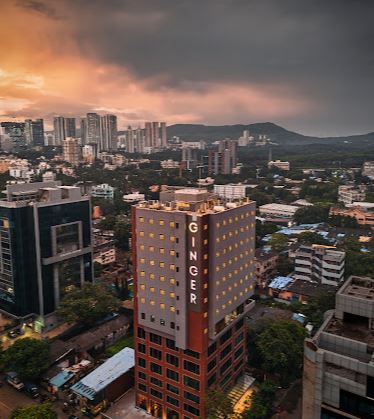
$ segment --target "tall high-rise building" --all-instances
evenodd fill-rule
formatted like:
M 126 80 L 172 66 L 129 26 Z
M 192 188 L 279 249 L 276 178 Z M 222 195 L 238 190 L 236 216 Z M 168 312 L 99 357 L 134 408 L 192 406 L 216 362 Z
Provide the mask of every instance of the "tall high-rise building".
M 64 117 L 58 116 L 59 117 L 54 117 L 54 123 L 53 121 L 54 129 L 54 139 L 55 137 L 54 145 L 59 146 L 61 146 L 66 137 L 65 128 L 65 121 Z
M 246 364 L 244 315 L 255 305 L 251 298 L 254 285 L 255 203 L 246 199 L 230 202 L 219 200 L 205 190 L 181 188 L 160 193 L 160 201 L 141 202 L 133 208 L 133 251 L 135 298 L 134 322 L 136 357 L 135 377 L 136 385 L 136 404 L 155 417 L 192 418 L 206 418 L 205 406 L 208 389 L 216 384 L 226 389 L 244 372 Z
M 79 144 L 77 139 L 73 138 L 66 138 L 63 142 L 63 157 L 64 161 L 68 162 L 73 165 L 75 166 L 79 165 L 82 156 L 81 153 L 81 148 Z
M 41 182 L 37 183 L 8 185 L 6 191 L 6 199 L 0 201 L 0 309 L 16 316 L 34 316 L 35 328 L 47 327 L 52 323 L 56 323 L 53 313 L 57 307 L 60 300 L 74 286 L 79 287 L 86 281 L 92 281 L 93 276 L 92 261 L 91 226 L 91 209 L 89 197 L 81 196 L 79 187 L 61 186 L 59 182 Z
M 145 125 L 145 147 L 152 147 L 152 123 L 150 122 L 146 122 Z
M 231 174 L 233 169 L 237 163 L 237 141 L 225 139 L 220 141 L 218 147 L 218 151 L 209 150 L 208 159 L 208 174 Z
M 71 117 L 67 117 L 69 118 L 64 118 L 65 132 L 65 137 L 68 138 L 66 137 L 76 138 L 76 119 Z
M 26 144 L 30 146 L 44 146 L 44 126 L 43 119 L 39 119 L 35 120 L 33 120 L 29 119 L 25 120 L 25 136 Z
M 154 148 L 167 148 L 167 138 L 166 123 L 164 122 L 158 123 L 160 122 L 145 122 L 145 147 Z
M 101 135 L 100 150 L 107 150 L 105 151 L 117 150 L 118 133 L 117 130 L 117 117 L 114 115 L 108 114 L 101 117 Z
M 101 116 L 96 113 L 87 113 L 86 120 L 86 143 L 94 143 L 98 144 L 100 151 L 101 135 L 101 124 L 100 117 Z
M 0 148 L 4 151 L 16 151 L 22 148 L 26 145 L 25 132 L 25 123 L 15 122 L 0 122 Z
M 82 117 L 80 120 L 80 130 L 81 144 L 84 145 L 88 143 L 87 140 L 87 122 L 86 118 Z
M 336 294 L 335 310 L 326 315 L 324 323 L 312 338 L 306 338 L 304 345 L 303 390 L 302 419 L 310 419 L 371 418 L 374 414 L 374 366 L 373 359 L 374 337 L 373 333 L 374 317 L 374 279 L 363 277 L 351 276 L 343 285 Z
M 160 125 L 160 140 L 161 144 L 160 144 L 162 148 L 166 148 L 167 146 L 167 137 L 166 122 L 161 122 Z

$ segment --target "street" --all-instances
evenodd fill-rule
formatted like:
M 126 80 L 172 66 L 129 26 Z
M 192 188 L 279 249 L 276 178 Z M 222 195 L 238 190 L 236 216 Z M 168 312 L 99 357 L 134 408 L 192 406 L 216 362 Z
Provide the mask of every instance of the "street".
M 18 406 L 34 403 L 36 402 L 30 398 L 23 393 L 18 391 L 6 383 L 2 379 L 1 383 L 4 383 L 0 389 L 0 419 L 9 419 L 11 413 L 14 408 Z

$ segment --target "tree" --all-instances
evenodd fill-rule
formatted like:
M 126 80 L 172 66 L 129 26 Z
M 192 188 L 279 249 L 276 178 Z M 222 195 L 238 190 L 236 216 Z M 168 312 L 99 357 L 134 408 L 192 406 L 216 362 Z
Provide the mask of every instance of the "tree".
M 305 245 L 319 244 L 320 245 L 329 245 L 331 244 L 328 240 L 324 239 L 321 235 L 315 232 L 308 231 L 304 232 L 303 232 L 298 235 L 298 242 Z
M 12 413 L 10 419 L 57 419 L 58 417 L 57 413 L 53 407 L 50 403 L 44 403 L 42 404 L 34 404 L 25 406 L 17 407 Z
M 105 230 L 113 230 L 116 223 L 116 216 L 112 214 L 108 214 L 108 215 L 101 219 L 98 226 L 102 229 Z
M 129 240 L 132 234 L 131 224 L 120 221 L 119 221 L 115 224 L 114 229 L 114 237 L 117 243 L 117 247 L 124 250 L 128 250 L 129 248 Z
M 274 401 L 276 390 L 276 388 L 274 384 L 270 382 L 265 382 L 260 384 L 258 390 L 255 392 L 250 400 L 248 400 L 249 408 L 244 411 L 241 416 L 241 419 L 264 419 L 270 417 L 272 412 L 272 405 Z
M 219 417 L 227 418 L 234 414 L 232 403 L 228 396 L 226 392 L 223 391 L 221 387 L 217 386 L 213 386 L 208 392 L 206 398 L 206 410 L 207 418 L 211 419 L 215 419 Z
M 120 300 L 116 297 L 104 286 L 100 284 L 85 284 L 82 288 L 78 288 L 71 291 L 63 298 L 57 311 L 58 316 L 65 321 L 69 323 L 79 323 L 91 326 L 110 313 L 118 311 L 120 307 Z
M 318 206 L 316 204 L 315 206 L 303 207 L 297 210 L 294 216 L 294 221 L 298 224 L 307 224 L 316 223 L 327 222 L 329 214 L 329 207 Z
M 49 344 L 44 341 L 32 338 L 23 338 L 18 340 L 3 353 L 1 361 L 3 365 L 10 370 L 15 371 L 22 380 L 27 380 L 32 381 L 38 379 L 49 367 Z
M 294 265 L 290 259 L 288 257 L 280 255 L 277 260 L 276 265 L 276 269 L 279 275 L 286 276 L 290 274 L 293 270 L 294 269 Z
M 273 233 L 270 242 L 271 247 L 273 251 L 277 252 L 281 252 L 285 250 L 287 248 L 288 244 L 288 239 L 287 235 L 280 233 Z
M 300 312 L 306 316 L 308 321 L 313 324 L 314 327 L 317 328 L 323 323 L 324 317 L 324 313 L 329 310 L 334 309 L 335 305 L 335 292 L 321 292 L 316 296 L 311 298 L 308 302 L 308 304 L 295 303 L 293 306 L 293 311 L 296 311 Z

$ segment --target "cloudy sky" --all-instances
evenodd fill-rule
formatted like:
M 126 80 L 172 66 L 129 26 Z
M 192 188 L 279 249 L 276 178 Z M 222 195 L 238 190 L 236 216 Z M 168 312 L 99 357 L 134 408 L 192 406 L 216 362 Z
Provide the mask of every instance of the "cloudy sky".
M 223 124 L 272 121 L 293 130 L 312 135 L 338 135 L 374 131 L 374 23 L 374 0 L 0 0 L 0 120 L 29 117 L 45 117 L 49 122 L 54 115 L 79 116 L 89 111 L 117 113 L 121 126 L 142 124 L 146 120 L 165 120 L 169 123 L 190 123 Z

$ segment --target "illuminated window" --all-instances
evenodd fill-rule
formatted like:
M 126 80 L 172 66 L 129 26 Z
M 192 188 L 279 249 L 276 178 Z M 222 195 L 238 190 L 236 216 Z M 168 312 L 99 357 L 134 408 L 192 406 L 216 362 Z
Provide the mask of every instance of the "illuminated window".
M 165 265 L 165 263 L 161 261 L 160 263 L 159 261 L 159 267 L 163 268 Z
M 243 234 L 244 231 L 244 227 L 241 227 L 240 230 Z
M 140 246 L 140 250 L 144 250 L 145 248 L 144 244 L 141 244 Z
M 226 295 L 226 291 L 224 289 L 222 292 L 223 297 L 224 296 Z
M 223 276 L 222 281 L 225 282 L 227 278 L 225 277 L 227 276 Z
M 208 283 L 204 283 L 204 284 L 203 288 L 206 289 L 208 288 Z
M 145 275 L 145 271 L 141 271 L 140 274 L 141 277 L 144 277 Z
M 153 219 L 149 219 L 149 224 L 154 224 L 154 220 Z
M 144 217 L 139 217 L 139 222 L 144 223 Z
M 155 305 L 155 301 L 154 300 L 150 300 L 150 305 L 154 306 Z
M 216 252 L 216 257 L 220 257 L 220 252 Z
M 155 261 L 154 260 L 150 260 L 150 265 L 153 266 L 155 265 Z
M 170 240 L 171 242 L 175 242 L 175 237 L 174 236 L 170 236 Z
M 232 300 L 229 300 L 228 303 L 230 306 L 232 304 Z
M 208 228 L 208 224 L 204 224 L 203 229 L 203 230 L 207 230 Z
M 141 258 L 140 261 L 141 264 L 144 264 L 145 263 L 145 259 L 143 258 Z
M 154 293 L 155 292 L 155 288 L 154 287 L 150 287 L 150 292 Z
M 164 234 L 160 234 L 159 237 L 160 240 L 164 240 Z
M 204 312 L 203 317 L 206 318 L 208 317 L 208 312 Z
M 149 234 L 149 238 L 154 238 L 154 233 L 152 232 L 150 233 Z
M 175 307 L 174 306 L 170 306 L 170 310 L 171 312 L 175 312 Z
M 165 253 L 165 249 L 164 248 L 160 248 L 159 250 L 160 254 L 164 254 Z
M 175 298 L 175 293 L 174 292 L 170 292 L 170 298 Z
M 160 288 L 160 293 L 161 295 L 165 295 L 165 290 L 161 289 Z
M 231 251 L 232 251 L 232 247 L 233 246 L 229 245 L 228 250 Z
M 203 271 L 205 275 L 208 274 L 208 268 L 204 268 L 204 271 Z
M 217 315 L 218 313 L 219 315 L 220 310 L 218 308 L 215 310 Z
M 174 278 L 170 278 L 170 284 L 174 285 L 175 283 L 175 279 Z
M 145 304 L 145 298 L 141 298 L 140 300 L 142 304 Z
M 150 279 L 155 279 L 155 276 L 152 272 L 149 276 Z
M 204 260 L 207 260 L 208 258 L 208 254 L 204 254 L 204 257 L 203 255 Z
M 159 278 L 161 282 L 164 282 L 165 280 L 165 276 L 160 276 Z
M 143 284 L 141 284 L 140 287 L 141 290 L 145 290 L 145 285 Z
M 165 224 L 164 220 L 159 220 L 159 225 L 162 226 Z
M 226 240 L 226 234 L 223 234 L 222 239 L 222 240 Z
M 208 298 L 206 296 L 203 301 L 205 303 L 207 303 L 208 302 Z
M 232 218 L 230 216 L 229 220 L 229 224 L 232 224 Z
M 235 294 L 234 299 L 234 301 L 237 301 L 237 296 Z
M 208 329 L 206 327 L 204 330 L 204 334 L 207 334 L 208 333 Z
M 243 219 L 244 219 L 244 214 L 241 214 L 240 218 Z
M 220 228 L 220 223 L 218 221 L 216 224 L 217 229 L 218 228 Z
M 227 224 L 226 220 L 223 220 L 223 225 L 225 226 Z
M 220 243 L 220 239 L 218 236 L 216 239 L 216 243 Z
M 235 220 L 237 223 L 238 219 L 238 216 L 235 216 Z
M 174 221 L 170 221 L 169 224 L 170 227 L 173 228 L 175 227 L 175 225 Z
M 216 272 L 219 272 L 220 271 L 220 267 L 218 265 L 216 268 Z
M 174 264 L 170 264 L 169 268 L 170 266 L 170 270 L 175 270 L 175 265 Z
M 149 250 L 150 252 L 154 252 L 154 248 L 155 250 L 154 246 L 149 246 Z
M 204 239 L 203 242 L 204 245 L 207 245 L 208 243 L 208 239 Z
M 165 309 L 165 304 L 164 303 L 160 303 L 160 307 L 161 309 Z
M 140 237 L 144 237 L 144 231 L 140 231 L 139 234 Z
M 226 304 L 224 304 L 220 307 L 224 310 L 226 308 Z
M 175 256 L 175 250 L 170 250 L 169 252 L 170 256 Z

